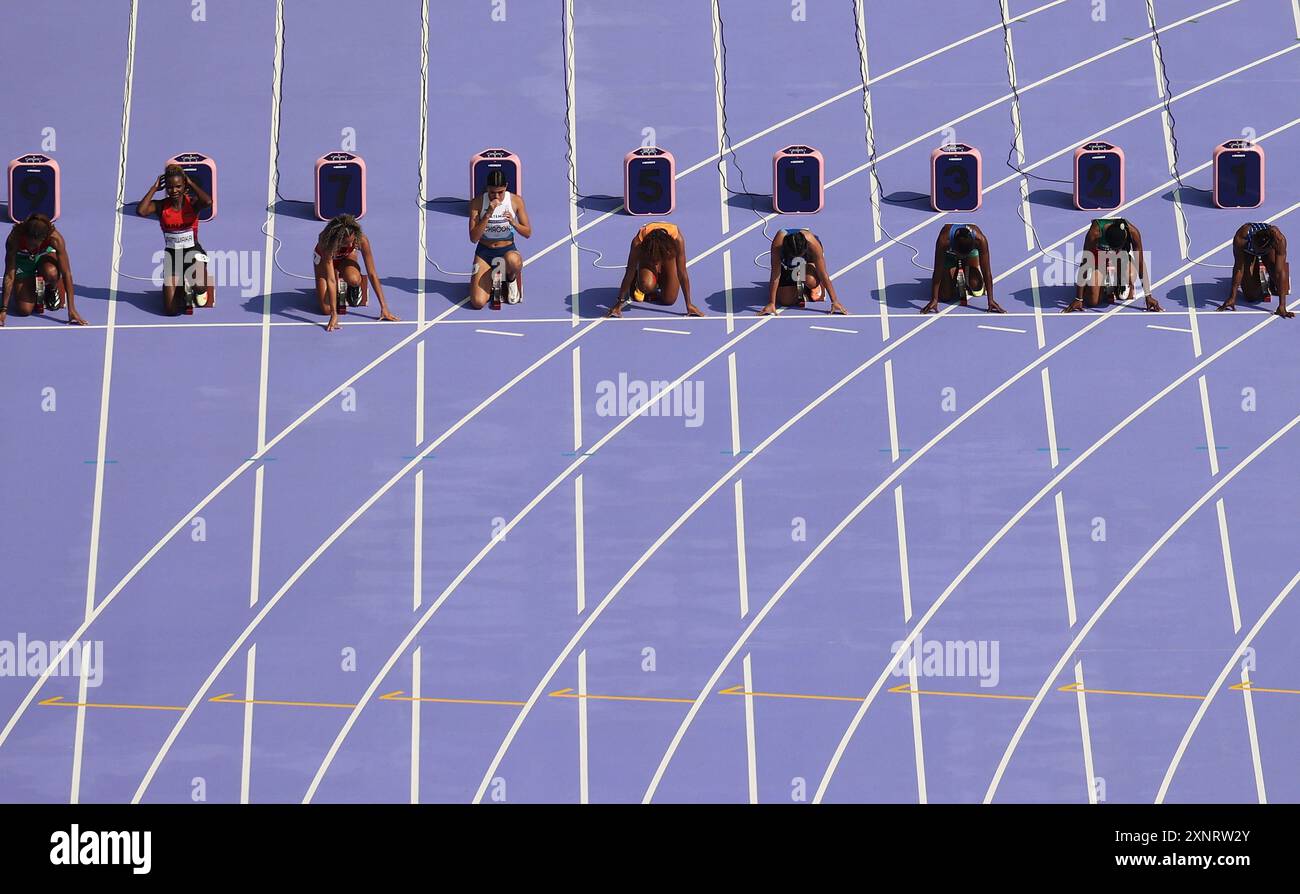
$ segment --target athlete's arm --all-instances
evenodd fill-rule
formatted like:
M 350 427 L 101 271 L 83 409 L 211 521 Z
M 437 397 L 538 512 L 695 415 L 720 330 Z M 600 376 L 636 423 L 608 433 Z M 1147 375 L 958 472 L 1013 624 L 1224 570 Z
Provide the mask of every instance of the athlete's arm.
M 337 286 L 337 274 L 333 267 L 333 259 L 326 251 L 322 244 L 318 242 L 314 250 L 314 256 L 316 261 L 314 270 L 318 283 L 323 280 L 324 284 L 326 301 L 330 316 L 326 326 L 326 331 L 336 331 L 340 326 L 337 310 L 338 297 Z
M 983 232 L 979 229 L 977 236 L 980 249 L 980 265 L 987 302 L 987 308 L 989 312 L 1002 313 L 1006 311 L 994 300 L 994 282 L 988 241 Z
M 679 232 L 677 239 L 677 246 L 676 261 L 678 276 L 684 298 L 687 316 L 703 316 L 702 312 L 691 302 L 691 288 L 687 264 L 686 244 L 683 235 Z
M 137 205 L 137 214 L 142 217 L 150 217 L 155 213 L 156 209 L 154 197 L 159 190 L 163 189 L 164 183 L 164 178 L 160 176 L 151 181 L 151 186 Z
M 1132 241 L 1132 250 L 1137 255 L 1138 273 L 1143 285 L 1146 309 L 1150 311 L 1159 311 L 1163 310 L 1155 296 L 1151 285 L 1144 252 L 1141 233 L 1139 229 L 1130 223 L 1128 228 Z
M 188 175 L 184 175 L 186 187 L 190 190 L 194 197 L 194 202 L 197 208 L 204 208 L 209 207 L 213 204 L 210 195 L 205 192 L 200 186 L 188 177 Z
M 1286 309 L 1286 299 L 1289 294 L 1289 263 L 1287 259 L 1287 245 L 1285 237 L 1278 228 L 1274 226 L 1274 234 L 1277 258 L 1277 284 L 1276 289 L 1279 301 L 1278 308 L 1274 313 L 1287 318 L 1292 318 L 1296 314 Z
M 532 233 L 531 225 L 523 199 L 516 194 L 513 199 L 517 215 L 507 213 L 506 218 L 514 227 L 517 233 L 526 238 L 531 237 Z
M 477 244 L 482 238 L 487 226 L 492 210 L 495 206 L 490 199 L 487 211 L 482 211 L 482 195 L 471 201 L 469 227 L 469 237 L 471 242 Z
M 946 246 L 945 236 L 947 231 L 946 227 L 941 229 L 940 233 L 936 241 L 934 260 L 934 271 L 932 277 L 932 287 L 930 301 L 921 311 L 922 314 L 936 312 L 940 296 L 942 277 L 946 276 L 947 272 L 944 266 Z
M 1234 263 L 1229 295 L 1225 301 L 1221 304 L 1218 311 L 1235 309 L 1237 291 L 1241 286 L 1247 262 L 1245 250 L 1246 239 L 1240 232 L 1233 240 L 1233 257 Z
M 85 321 L 76 310 L 74 294 L 75 290 L 69 255 L 65 241 L 60 233 L 56 230 L 51 235 L 51 245 L 56 251 L 60 273 L 61 284 L 67 304 L 68 322 L 74 325 L 85 325 Z
M 381 282 L 375 262 L 369 238 L 363 234 L 360 239 L 358 245 L 362 255 L 370 285 L 378 300 L 380 307 L 380 313 L 379 320 L 384 321 L 400 321 L 389 309 L 384 296 Z
M 829 270 L 825 255 L 824 248 L 816 236 L 812 236 L 809 240 L 809 244 L 812 249 L 814 269 L 821 285 L 826 291 L 830 301 L 828 312 L 832 314 L 838 313 L 843 314 L 847 313 L 839 301 L 829 274 Z
M 14 287 L 16 271 L 16 243 L 12 230 L 5 243 L 5 256 L 3 280 L 3 291 L 0 297 L 0 326 L 3 326 L 7 315 L 10 300 Z
M 616 296 L 608 312 L 609 316 L 621 317 L 622 304 L 625 297 L 629 295 L 636 276 L 638 259 L 638 237 L 634 236 L 630 244 L 628 257 L 624 276 L 621 282 Z

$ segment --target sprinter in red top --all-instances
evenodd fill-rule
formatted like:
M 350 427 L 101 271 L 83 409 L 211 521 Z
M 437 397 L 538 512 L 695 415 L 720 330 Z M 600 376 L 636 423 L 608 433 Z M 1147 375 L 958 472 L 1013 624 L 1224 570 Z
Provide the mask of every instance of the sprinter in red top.
M 210 196 L 189 178 L 179 165 L 172 164 L 154 181 L 137 207 L 137 212 L 142 218 L 157 215 L 163 233 L 165 250 L 162 289 L 165 314 L 192 314 L 194 306 L 208 307 L 215 305 L 215 284 L 208 279 L 206 264 L 208 258 L 198 240 L 198 213 L 213 203 Z M 159 190 L 166 191 L 166 200 L 155 204 L 154 197 Z
M 11 301 L 18 316 L 58 309 L 66 301 L 69 324 L 86 325 L 74 305 L 74 290 L 67 247 L 63 238 L 47 215 L 35 213 L 13 227 L 5 242 L 3 293 L 0 297 L 0 326 L 4 325 Z

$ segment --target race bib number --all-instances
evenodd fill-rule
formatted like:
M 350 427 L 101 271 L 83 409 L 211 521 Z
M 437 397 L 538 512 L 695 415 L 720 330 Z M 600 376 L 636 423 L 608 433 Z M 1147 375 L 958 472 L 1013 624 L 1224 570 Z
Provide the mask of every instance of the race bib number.
M 195 244 L 195 235 L 193 230 L 186 230 L 176 232 L 164 231 L 164 238 L 166 247 L 170 249 L 185 248 L 192 248 Z

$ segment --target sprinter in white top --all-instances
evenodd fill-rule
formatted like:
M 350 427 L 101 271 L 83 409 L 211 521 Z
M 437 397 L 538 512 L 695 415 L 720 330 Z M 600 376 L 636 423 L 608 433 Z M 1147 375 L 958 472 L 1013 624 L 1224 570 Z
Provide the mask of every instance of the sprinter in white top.
M 485 192 L 470 201 L 469 239 L 476 244 L 474 266 L 470 284 L 469 302 L 472 308 L 480 309 L 490 302 L 493 310 L 499 310 L 503 299 L 508 303 L 518 303 L 522 298 L 522 257 L 515 244 L 515 232 L 528 239 L 532 230 L 523 198 L 508 191 L 504 173 L 495 169 L 488 176 Z

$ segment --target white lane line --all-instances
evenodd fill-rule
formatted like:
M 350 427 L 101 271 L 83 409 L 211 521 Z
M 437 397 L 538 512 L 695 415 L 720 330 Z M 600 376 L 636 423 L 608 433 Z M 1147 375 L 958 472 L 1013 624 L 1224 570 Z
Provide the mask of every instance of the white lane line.
M 420 800 L 420 785 L 421 727 L 420 709 L 422 696 L 422 647 L 417 647 L 412 651 L 410 716 L 411 722 L 410 749 L 411 753 L 410 768 L 410 792 L 409 799 L 411 804 L 418 804 Z
M 1045 347 L 1045 334 L 1037 268 L 1032 266 L 1029 271 L 1033 309 L 1032 315 L 1034 319 L 1037 346 L 1040 350 Z
M 1225 664 L 1221 672 L 1209 689 L 1188 726 L 1170 762 L 1155 800 L 1156 804 L 1163 803 L 1170 785 L 1190 741 L 1220 688 L 1221 688 L 1237 662 L 1241 660 L 1255 637 L 1283 602 L 1300 582 L 1300 572 L 1297 572 L 1284 587 L 1262 614 Z M 1262 778 L 1256 782 L 1262 788 Z
M 585 573 L 585 504 L 583 484 L 583 477 L 580 473 L 574 480 L 575 522 L 575 546 L 577 614 L 581 615 L 586 608 Z
M 913 614 L 912 597 L 910 585 L 910 570 L 907 543 L 903 493 L 903 485 L 897 485 L 894 490 L 894 498 L 900 574 L 900 586 L 903 604 L 904 623 L 910 622 Z
M 251 771 L 255 689 L 256 642 L 249 647 L 246 656 L 246 664 L 242 738 L 240 797 L 240 804 L 250 804 L 251 782 Z
M 814 324 L 809 326 L 809 329 L 823 331 L 848 334 L 858 334 L 858 330 L 823 326 Z
M 1162 325 L 1148 324 L 1146 328 L 1153 329 L 1191 334 L 1193 330 L 1189 328 L 1184 328 L 1164 326 Z
M 1291 2 L 1297 38 L 1295 39 L 1300 40 L 1300 0 L 1291 0 Z
M 76 711 L 75 724 L 73 762 L 71 776 L 70 804 L 80 803 L 80 786 L 83 755 L 82 746 L 84 741 L 85 707 L 88 700 L 88 671 L 92 650 L 92 643 L 86 642 L 82 648 L 81 655 L 81 670 L 78 688 L 78 707 Z
M 1041 371 L 1041 379 L 1049 453 L 1051 468 L 1055 469 L 1059 464 L 1059 457 L 1050 380 L 1049 368 L 1045 365 Z
M 1224 500 L 1221 498 L 1216 501 L 1216 512 L 1220 537 L 1225 573 L 1225 580 L 1228 593 L 1234 633 L 1239 633 L 1241 628 L 1241 615 L 1239 606 L 1235 576 L 1225 509 Z
M 1029 200 L 1028 178 L 1021 175 L 1018 179 L 1020 195 L 1020 215 L 1024 224 L 1025 250 L 1031 252 L 1034 248 L 1034 236 L 1031 210 Z M 1021 115 L 1020 101 L 1013 92 L 1010 111 L 1013 127 L 1013 147 L 1017 156 L 1017 163 L 1022 169 L 1026 162 Z M 1014 46 L 1009 26 L 1005 31 L 1004 52 L 1009 83 L 1014 87 L 1018 86 L 1014 54 Z M 1000 0 L 1002 20 L 1009 22 L 1011 17 L 1006 0 Z
M 1085 782 L 1087 786 L 1089 803 L 1093 805 L 1097 804 L 1099 794 L 1091 744 L 1090 728 L 1086 705 L 1086 697 L 1082 661 L 1077 659 L 1074 666 L 1074 674 L 1076 686 L 1076 697 L 1083 749 Z
M 1262 766 L 1253 700 L 1253 694 L 1250 688 L 1251 683 L 1248 671 L 1243 661 L 1240 677 L 1242 688 L 1244 710 L 1246 717 L 1258 803 L 1267 804 L 1267 799 Z
M 687 331 L 671 329 L 665 329 L 642 326 L 644 331 L 665 334 L 682 335 L 684 336 L 692 334 Z
M 747 556 L 745 544 L 744 512 L 743 497 L 743 481 L 738 479 L 735 483 L 734 488 L 737 550 L 738 564 L 738 582 L 740 606 L 740 618 L 747 617 L 749 610 L 749 598 L 747 572 Z
M 477 333 L 501 336 L 518 337 L 524 337 L 524 333 L 512 332 L 478 328 L 474 330 Z
M 928 803 L 921 719 L 921 707 L 916 668 L 916 660 L 914 652 L 909 658 L 908 669 L 910 700 L 914 745 L 914 760 L 917 778 L 918 803 L 923 804 Z
M 1057 523 L 1059 550 L 1061 558 L 1069 626 L 1073 627 L 1077 621 L 1077 614 L 1068 539 L 1063 493 L 1058 491 L 1054 497 Z
M 1207 378 L 1203 375 L 1198 378 L 1198 385 L 1203 421 L 1206 449 L 1209 460 L 1210 469 L 1212 476 L 1217 475 L 1219 471 L 1217 444 L 1215 438 L 1208 394 Z
M 1025 334 L 1027 330 L 1017 328 L 996 326 L 983 324 L 978 324 L 977 328 L 988 330 L 1008 332 L 1021 334 Z
M 413 522 L 413 557 L 412 580 L 412 600 L 413 610 L 418 611 L 422 603 L 423 581 L 424 504 L 424 469 L 419 469 L 414 477 Z
M 891 461 L 897 462 L 900 455 L 900 450 L 896 412 L 895 391 L 893 377 L 892 358 L 886 358 L 884 365 L 884 374 L 886 390 L 887 414 L 891 456 Z
M 747 763 L 747 775 L 749 803 L 754 804 L 759 803 L 758 794 L 756 756 L 756 745 L 753 685 L 751 654 L 747 652 L 742 661 L 744 690 L 745 694 L 743 701 L 745 717 Z
M 1006 749 L 985 795 L 985 803 L 991 803 L 1014 752 L 1047 692 L 1068 661 L 1102 616 L 1149 561 L 1191 517 L 1254 460 L 1300 422 L 1299 414 L 1254 450 L 1235 467 L 1219 479 L 1160 536 L 1113 589 L 1075 636 L 1040 687 L 1022 719 Z M 1202 704 L 1202 709 L 1207 705 L 1212 693 Z M 1219 681 L 1220 686 L 1227 673 L 1226 669 Z
M 586 656 L 586 649 L 578 654 L 577 671 L 579 763 L 580 804 L 589 804 L 589 751 L 588 728 L 588 690 Z
M 582 444 L 582 402 L 580 346 L 575 346 L 572 351 L 572 403 L 573 425 L 573 451 L 578 453 Z
M 131 0 L 130 7 L 121 125 L 112 254 L 102 370 L 94 485 L 83 622 L 84 628 L 95 614 L 98 562 L 101 536 L 106 449 L 115 340 L 115 327 L 118 298 L 119 267 L 122 254 L 122 209 L 125 202 L 125 176 L 128 162 L 138 13 L 138 0 Z M 70 803 L 78 803 L 84 743 L 84 694 L 77 709 L 71 778 Z M 82 690 L 86 688 L 89 665 L 82 663 L 80 685 Z M 75 643 L 69 643 L 63 654 Z
M 264 227 L 265 234 L 259 356 L 259 373 L 256 452 L 260 454 L 266 447 L 269 382 L 269 362 L 271 331 L 271 295 L 273 291 L 276 212 L 279 174 L 277 164 L 280 133 L 284 38 L 284 0 L 277 0 L 275 10 L 273 69 L 270 132 L 268 145 L 267 186 Z M 263 513 L 265 486 L 265 465 L 259 464 L 255 470 L 249 582 L 249 606 L 255 606 L 260 596 L 260 581 Z M 241 803 L 248 803 L 252 755 L 253 701 L 255 644 L 249 650 L 246 665 L 246 691 L 243 722 L 243 749 L 241 769 Z
M 890 337 L 890 329 L 886 291 L 884 257 L 876 257 L 876 270 L 879 298 L 878 302 L 882 341 L 887 341 Z
M 1200 315 L 1196 310 L 1195 294 L 1192 277 L 1189 273 L 1184 279 L 1184 286 L 1187 309 L 1186 313 L 1192 334 L 1194 356 L 1198 358 L 1202 355 L 1202 345 L 1200 335 L 1198 319 Z
M 732 455 L 740 455 L 741 445 L 739 421 L 737 368 L 736 354 L 732 351 L 728 356 L 728 372 L 730 411 Z

